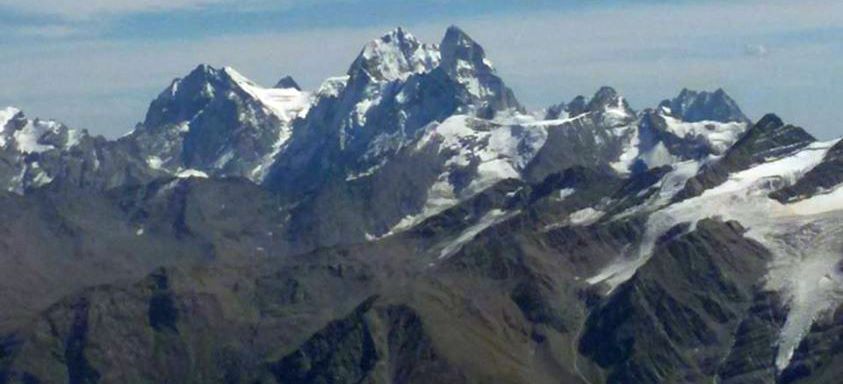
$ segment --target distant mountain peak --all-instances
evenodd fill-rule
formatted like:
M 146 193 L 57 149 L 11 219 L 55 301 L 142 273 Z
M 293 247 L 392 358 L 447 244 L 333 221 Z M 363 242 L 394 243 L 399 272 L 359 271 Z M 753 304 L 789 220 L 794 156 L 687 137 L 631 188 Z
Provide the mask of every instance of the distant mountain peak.
M 298 91 L 302 90 L 298 83 L 294 79 L 293 77 L 288 75 L 279 80 L 276 84 L 274 88 L 281 89 L 293 89 Z
M 681 119 L 688 122 L 712 121 L 725 122 L 741 122 L 748 123 L 749 119 L 744 114 L 733 99 L 721 88 L 719 88 L 713 92 L 703 91 L 697 91 L 684 88 L 680 91 L 679 95 L 671 100 L 666 100 L 659 104 L 661 110 Z
M 498 111 L 515 109 L 523 112 L 523 108 L 518 102 L 513 93 L 497 75 L 491 61 L 487 59 L 484 48 L 459 27 L 451 26 L 447 30 L 445 35 L 439 47 L 441 54 L 441 61 L 440 68 L 450 77 L 465 88 L 476 106 L 478 115 L 486 117 L 492 116 Z
M 349 75 L 353 77 L 365 74 L 374 81 L 388 81 L 402 80 L 415 73 L 429 72 L 439 64 L 440 56 L 437 47 L 421 43 L 414 35 L 399 27 L 366 44 L 359 55 L 350 68 Z
M 451 26 L 447 30 L 445 35 L 440 45 L 440 49 L 442 56 L 442 64 L 445 70 L 451 75 L 455 77 L 464 76 L 460 72 L 465 69 L 470 69 L 479 73 L 490 73 L 494 71 L 493 65 L 486 57 L 485 50 L 466 33 L 461 29 L 455 26 Z
M 767 130 L 773 130 L 784 126 L 783 120 L 777 115 L 772 113 L 768 113 L 763 116 L 756 124 L 754 128 L 758 129 Z
M 629 106 L 627 102 L 614 88 L 607 86 L 602 86 L 590 100 L 587 106 L 587 110 L 596 112 L 611 109 L 628 110 Z

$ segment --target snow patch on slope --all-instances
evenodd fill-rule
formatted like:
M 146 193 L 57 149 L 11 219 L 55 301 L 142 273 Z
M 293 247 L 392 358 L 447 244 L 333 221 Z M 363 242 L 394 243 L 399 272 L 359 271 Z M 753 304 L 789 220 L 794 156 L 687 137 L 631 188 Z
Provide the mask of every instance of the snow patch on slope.
M 507 212 L 497 209 L 495 209 L 487 213 L 474 224 L 466 229 L 455 239 L 444 247 L 440 253 L 439 259 L 445 259 L 455 254 L 461 250 L 463 246 L 472 240 L 483 231 L 516 215 L 519 212 Z
M 56 148 L 54 145 L 42 143 L 42 139 L 49 133 L 59 134 L 62 125 L 54 121 L 36 119 L 27 121 L 24 127 L 14 132 L 13 137 L 19 151 L 24 154 L 37 153 L 41 153 Z M 67 132 L 68 138 L 63 149 L 67 149 L 77 144 L 82 133 L 68 128 Z
M 350 78 L 349 76 L 339 76 L 337 77 L 331 77 L 325 80 L 320 86 L 316 93 L 316 97 L 338 97 L 340 93 L 344 90 Z
M 208 178 L 209 176 L 205 172 L 193 169 L 188 169 L 180 171 L 175 175 L 179 178 L 185 179 L 190 178 Z
M 640 153 L 640 139 L 638 126 L 631 125 L 622 129 L 616 129 L 614 132 L 618 135 L 623 137 L 623 148 L 617 161 L 610 163 L 610 165 L 618 174 L 625 175 L 630 173 L 630 169 L 638 158 Z
M 698 138 L 706 142 L 715 154 L 722 154 L 738 140 L 748 127 L 746 123 L 732 122 L 726 123 L 714 121 L 688 122 L 684 122 L 669 115 L 659 115 L 664 119 L 668 131 L 680 138 L 686 139 L 692 137 Z
M 312 98 L 310 93 L 291 88 L 265 88 L 258 85 L 241 74 L 234 69 L 229 67 L 225 67 L 224 71 L 242 90 L 257 100 L 265 107 L 267 111 L 279 118 L 284 123 L 290 123 L 292 120 L 306 116 L 312 104 Z
M 587 226 L 592 224 L 596 222 L 602 218 L 606 213 L 591 207 L 589 207 L 570 214 L 569 220 L 572 225 L 579 226 Z

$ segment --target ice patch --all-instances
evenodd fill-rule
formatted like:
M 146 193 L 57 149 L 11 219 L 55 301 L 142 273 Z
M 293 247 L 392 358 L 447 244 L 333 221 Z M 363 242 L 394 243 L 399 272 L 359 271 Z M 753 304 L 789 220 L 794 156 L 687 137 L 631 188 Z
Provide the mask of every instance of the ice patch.
M 654 168 L 674 164 L 680 160 L 671 154 L 662 141 L 661 141 L 648 151 L 640 155 L 640 159 L 650 168 Z
M 198 170 L 192 169 L 186 169 L 188 170 L 183 170 L 178 172 L 177 175 L 178 178 L 207 178 L 209 177 L 207 173 Z
M 429 218 L 438 214 L 458 204 L 459 200 L 455 194 L 454 189 L 449 180 L 450 174 L 446 172 L 439 176 L 438 180 L 432 185 L 427 194 L 427 199 L 424 206 L 420 212 L 416 214 L 407 216 L 400 221 L 386 234 L 381 237 L 387 237 L 406 230 Z
M 559 198 L 562 202 L 563 201 L 572 195 L 576 192 L 576 190 L 572 188 L 564 188 L 566 189 L 561 189 L 559 192 Z
M 163 162 L 159 157 L 155 156 L 151 156 L 146 159 L 147 164 L 151 169 L 156 170 L 160 170 L 162 166 Z
M 569 221 L 572 225 L 581 226 L 587 226 L 592 224 L 596 222 L 602 218 L 605 214 L 605 212 L 590 207 L 575 212 L 569 215 Z
M 354 174 L 349 175 L 346 177 L 346 181 L 352 181 L 372 176 L 381 168 L 382 168 L 384 164 L 379 164 L 374 166 L 373 166 L 366 170 L 362 172 Z
M 680 138 L 686 139 L 690 137 L 698 138 L 706 142 L 715 154 L 722 154 L 735 143 L 747 129 L 747 123 L 732 122 L 726 123 L 712 121 L 690 122 L 684 122 L 671 116 L 663 115 L 659 115 L 664 119 L 668 131 Z
M 381 97 L 379 96 L 377 97 L 369 98 L 365 98 L 355 105 L 354 113 L 355 120 L 360 126 L 364 126 L 366 123 L 366 118 L 367 114 L 371 108 L 378 105 L 381 101 Z
M 458 237 L 443 248 L 440 253 L 439 259 L 445 259 L 457 253 L 464 245 L 472 240 L 483 231 L 516 215 L 518 211 L 508 213 L 498 209 L 494 209 L 486 214 L 473 225 L 465 229 Z
M 625 136 L 625 140 L 622 152 L 617 161 L 610 164 L 611 167 L 619 174 L 624 175 L 629 174 L 632 166 L 638 158 L 640 142 L 639 130 L 637 126 L 632 125 L 616 132 L 617 135 Z
M 15 131 L 13 135 L 19 151 L 26 154 L 33 153 L 40 153 L 55 148 L 50 145 L 41 144 L 40 141 L 47 133 L 58 128 L 58 123 L 50 121 L 28 121 L 22 129 Z

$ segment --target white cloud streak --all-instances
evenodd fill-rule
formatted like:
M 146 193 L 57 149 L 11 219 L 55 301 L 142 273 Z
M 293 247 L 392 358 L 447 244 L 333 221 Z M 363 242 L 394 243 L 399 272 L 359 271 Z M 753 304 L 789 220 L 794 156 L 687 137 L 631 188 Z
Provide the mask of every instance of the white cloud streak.
M 50 15 L 74 19 L 86 18 L 108 14 L 116 14 L 138 12 L 151 12 L 193 8 L 211 5 L 223 2 L 228 0 L 0 0 L 0 6 L 15 10 L 24 13 Z

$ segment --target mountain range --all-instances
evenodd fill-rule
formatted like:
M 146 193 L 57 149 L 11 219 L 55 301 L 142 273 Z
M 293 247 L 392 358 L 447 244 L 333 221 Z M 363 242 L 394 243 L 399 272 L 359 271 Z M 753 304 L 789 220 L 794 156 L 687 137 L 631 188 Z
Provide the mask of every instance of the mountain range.
M 450 27 L 439 44 L 425 44 L 400 27 L 366 44 L 344 75 L 327 79 L 317 90 L 304 90 L 288 75 L 272 87 L 261 86 L 233 69 L 202 65 L 168 85 L 151 104 L 142 123 L 114 141 L 50 120 L 30 119 L 15 107 L 0 110 L 0 334 L 0 384 L 11 383 L 762 383 L 833 383 L 843 367 L 843 141 L 818 141 L 808 131 L 770 114 L 752 121 L 726 92 L 682 90 L 677 96 L 638 112 L 610 86 L 537 111 L 528 111 L 502 79 L 480 45 L 458 27 Z

